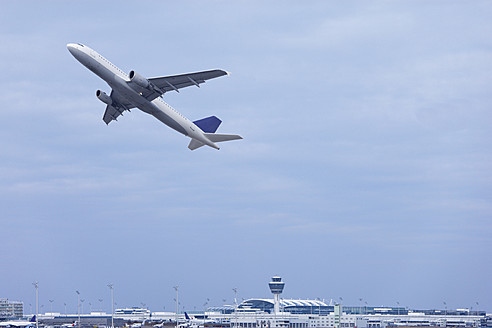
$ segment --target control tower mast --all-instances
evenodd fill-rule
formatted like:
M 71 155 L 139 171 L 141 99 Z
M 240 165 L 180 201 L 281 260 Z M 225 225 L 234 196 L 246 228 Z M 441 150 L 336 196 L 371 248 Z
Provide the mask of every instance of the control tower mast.
M 279 314 L 280 310 L 280 295 L 283 291 L 285 283 L 283 282 L 282 281 L 281 277 L 277 276 L 273 276 L 271 282 L 269 282 L 269 287 L 271 291 L 274 296 L 274 312 Z

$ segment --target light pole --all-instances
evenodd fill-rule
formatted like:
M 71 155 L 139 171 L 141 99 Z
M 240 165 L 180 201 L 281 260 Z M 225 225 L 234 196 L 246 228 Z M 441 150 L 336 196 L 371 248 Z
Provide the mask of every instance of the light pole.
M 445 306 L 445 315 L 447 315 L 447 304 L 444 300 L 443 303 Z
M 233 288 L 232 290 L 233 290 L 235 294 L 234 301 L 235 307 L 237 307 L 237 288 Z
M 39 328 L 38 323 L 38 313 L 39 309 L 38 304 L 38 283 L 37 281 L 32 283 L 33 284 L 35 288 L 36 300 L 36 328 Z
M 400 305 L 399 301 L 396 302 L 398 306 L 398 310 L 397 308 L 398 312 L 398 317 L 400 314 Z
M 53 313 L 52 306 L 52 305 L 54 301 L 55 300 L 49 300 L 50 304 L 50 312 Z
M 203 312 L 204 316 L 203 314 L 203 318 L 205 321 L 205 315 L 206 309 L 205 311 L 207 304 L 208 306 L 208 301 L 204 303 L 203 306 Z
M 113 288 L 113 283 L 109 283 L 107 286 L 110 288 L 111 294 L 111 328 L 114 328 L 114 307 L 113 292 L 114 286 Z
M 233 290 L 235 294 L 234 298 L 235 310 L 235 323 L 234 328 L 237 328 L 237 288 L 233 288 L 232 290 Z
M 68 304 L 64 303 L 64 312 L 66 317 L 67 312 L 66 311 L 66 305 Z
M 178 328 L 178 321 L 179 305 L 179 286 L 177 285 L 173 287 L 176 291 L 176 328 Z
M 103 299 L 99 298 L 101 299 L 98 299 L 100 303 L 100 311 L 103 312 L 102 307 L 102 303 Z
M 78 304 L 77 308 L 78 316 L 78 327 L 80 328 L 81 324 L 80 326 L 80 293 L 77 289 L 76 292 L 78 296 Z
M 362 303 L 363 299 L 361 298 L 359 298 L 360 304 L 360 308 L 359 313 L 362 314 Z
M 81 311 L 83 315 L 84 312 L 84 303 L 85 299 L 81 299 L 80 302 L 81 300 L 81 304 L 82 310 Z

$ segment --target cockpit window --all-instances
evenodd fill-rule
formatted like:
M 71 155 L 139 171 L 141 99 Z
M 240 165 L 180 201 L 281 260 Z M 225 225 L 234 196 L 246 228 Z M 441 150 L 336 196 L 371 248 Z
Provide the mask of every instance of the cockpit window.
M 84 45 L 83 44 L 77 43 L 79 46 L 84 47 Z

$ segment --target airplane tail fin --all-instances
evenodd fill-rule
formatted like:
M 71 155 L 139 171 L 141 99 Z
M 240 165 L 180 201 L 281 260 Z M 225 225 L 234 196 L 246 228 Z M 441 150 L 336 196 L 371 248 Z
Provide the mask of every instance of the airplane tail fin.
M 211 116 L 192 122 L 203 131 L 206 138 L 213 143 L 233 140 L 242 139 L 242 137 L 238 135 L 223 134 L 219 134 L 215 133 L 222 122 L 222 121 L 215 116 Z M 209 143 L 204 142 L 194 139 L 192 139 L 187 147 L 191 150 L 195 150 Z
M 215 133 L 218 128 L 222 122 L 222 121 L 215 116 L 211 116 L 206 118 L 195 121 L 193 123 L 200 128 L 203 132 L 208 133 Z
M 32 315 L 34 316 L 30 319 L 30 322 L 36 322 L 36 315 Z
M 185 316 L 186 320 L 190 320 L 190 318 L 187 313 L 188 312 L 185 312 Z

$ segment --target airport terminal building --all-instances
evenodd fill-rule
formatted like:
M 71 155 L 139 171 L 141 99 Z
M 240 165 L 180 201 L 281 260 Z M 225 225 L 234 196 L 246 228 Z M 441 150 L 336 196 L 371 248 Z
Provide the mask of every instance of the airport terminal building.
M 0 299 L 0 320 L 10 319 L 15 318 L 21 318 L 23 315 L 23 302 L 15 301 L 10 301 L 7 299 Z
M 115 327 L 176 328 L 406 328 L 429 327 L 449 327 L 492 328 L 492 317 L 483 311 L 472 311 L 468 309 L 448 310 L 412 310 L 400 307 L 343 306 L 342 304 L 328 304 L 320 300 L 310 300 L 280 299 L 285 284 L 280 277 L 273 277 L 269 285 L 274 299 L 256 298 L 248 299 L 237 305 L 226 305 L 219 307 L 209 307 L 205 313 L 192 313 L 193 321 L 185 317 L 184 313 L 164 312 L 152 312 L 147 309 L 137 308 L 116 309 L 113 318 Z M 85 328 L 92 327 L 110 327 L 112 316 L 104 313 L 93 313 L 80 315 L 80 326 Z M 72 315 L 62 315 L 46 314 L 38 316 L 43 325 L 55 328 L 78 321 L 78 316 Z
M 320 300 L 306 300 L 280 299 L 279 295 L 283 290 L 283 284 L 280 277 L 273 277 L 269 285 L 271 290 L 274 295 L 274 299 L 250 299 L 244 301 L 236 307 L 227 306 L 209 308 L 209 317 L 224 320 L 224 316 L 228 316 L 231 328 L 272 328 L 276 327 L 291 328 L 379 328 L 398 327 L 492 327 L 492 319 L 483 311 L 471 311 L 467 309 L 455 310 L 411 310 L 401 307 L 393 307 L 343 306 L 339 304 L 327 304 Z

